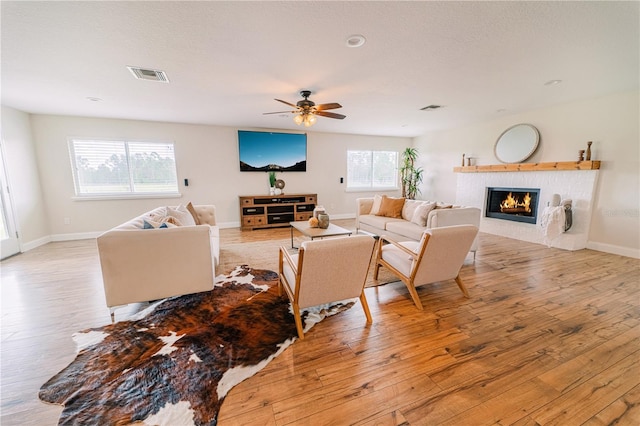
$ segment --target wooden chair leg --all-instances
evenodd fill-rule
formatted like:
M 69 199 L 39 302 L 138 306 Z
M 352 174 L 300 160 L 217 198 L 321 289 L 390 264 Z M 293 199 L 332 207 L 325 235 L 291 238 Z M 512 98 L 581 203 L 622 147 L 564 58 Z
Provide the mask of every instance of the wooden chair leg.
M 376 253 L 375 260 L 374 272 L 373 276 L 374 280 L 377 280 L 380 266 L 379 260 L 381 256 L 382 239 L 378 239 L 378 240 L 375 246 Z
M 468 291 L 466 287 L 462 281 L 459 275 L 455 278 L 455 280 L 458 286 L 464 295 L 464 296 L 468 298 L 470 297 Z
M 372 319 L 370 311 L 366 298 L 364 290 L 364 288 L 359 298 L 363 308 L 365 315 L 367 319 L 367 324 L 371 324 L 373 322 Z
M 304 339 L 304 335 L 301 318 L 300 310 L 298 305 L 297 304 L 293 304 L 293 308 L 296 327 L 298 334 L 299 338 L 302 340 Z
M 421 310 L 424 310 L 415 286 L 411 283 L 404 282 L 406 286 L 410 293 L 412 299 L 417 308 Z

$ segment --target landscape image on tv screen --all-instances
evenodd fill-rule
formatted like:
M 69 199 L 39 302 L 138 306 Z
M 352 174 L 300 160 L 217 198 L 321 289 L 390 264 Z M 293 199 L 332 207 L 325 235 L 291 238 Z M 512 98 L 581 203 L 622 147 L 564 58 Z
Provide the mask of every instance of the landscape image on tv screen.
M 245 131 L 239 130 L 238 134 L 240 169 L 242 171 L 306 171 L 306 147 L 307 141 L 306 134 L 281 133 L 269 132 Z

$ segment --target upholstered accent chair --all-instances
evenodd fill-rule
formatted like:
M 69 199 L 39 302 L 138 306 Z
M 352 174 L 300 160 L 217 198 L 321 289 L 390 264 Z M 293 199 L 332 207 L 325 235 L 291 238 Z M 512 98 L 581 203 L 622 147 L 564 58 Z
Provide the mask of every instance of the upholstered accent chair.
M 378 279 L 379 267 L 384 266 L 396 275 L 404 282 L 416 306 L 421 310 L 423 309 L 416 287 L 437 282 L 454 279 L 465 297 L 469 297 L 468 291 L 459 276 L 459 272 L 478 232 L 478 228 L 473 225 L 457 225 L 428 229 L 424 232 L 420 241 L 413 241 L 397 242 L 385 236 L 381 236 L 376 256 L 374 275 L 374 279 Z
M 304 333 L 301 317 L 301 309 L 358 297 L 362 305 L 368 324 L 373 323 L 364 291 L 364 287 L 375 248 L 375 239 L 370 236 L 361 235 L 302 242 L 297 254 L 291 255 L 285 247 L 280 247 L 279 258 L 279 286 L 280 294 L 284 290 L 292 303 L 296 326 L 299 338 L 304 340 Z

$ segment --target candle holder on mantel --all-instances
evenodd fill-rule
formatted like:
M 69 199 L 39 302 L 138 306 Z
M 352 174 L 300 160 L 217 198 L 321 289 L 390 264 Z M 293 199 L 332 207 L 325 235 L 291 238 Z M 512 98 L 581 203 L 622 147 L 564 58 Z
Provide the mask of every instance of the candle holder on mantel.
M 585 150 L 579 150 L 579 157 L 578 161 L 584 161 L 584 158 Z
M 586 157 L 586 161 L 591 161 L 591 146 L 593 142 L 592 141 L 588 141 L 587 144 Z

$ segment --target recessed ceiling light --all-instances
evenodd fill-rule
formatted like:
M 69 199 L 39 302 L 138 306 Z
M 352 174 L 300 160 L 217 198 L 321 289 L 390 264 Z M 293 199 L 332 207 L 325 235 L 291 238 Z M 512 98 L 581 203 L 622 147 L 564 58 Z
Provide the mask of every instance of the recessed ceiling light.
M 102 99 L 97 97 L 86 97 L 87 100 L 94 102 L 98 102 L 102 101 Z
M 347 47 L 355 48 L 360 47 L 365 44 L 366 40 L 364 36 L 357 34 L 359 35 L 352 35 L 347 38 L 346 43 L 345 43 Z
M 550 86 L 557 85 L 563 82 L 561 81 L 563 80 L 550 80 L 543 84 L 546 86 Z
M 498 109 L 497 108 L 496 113 L 503 113 L 507 111 L 506 109 L 502 108 Z

